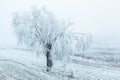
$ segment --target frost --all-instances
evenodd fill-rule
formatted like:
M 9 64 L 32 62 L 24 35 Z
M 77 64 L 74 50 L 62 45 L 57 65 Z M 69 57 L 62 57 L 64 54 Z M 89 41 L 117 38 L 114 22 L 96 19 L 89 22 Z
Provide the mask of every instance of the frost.
M 71 26 L 71 23 L 67 23 L 59 20 L 48 10 L 44 8 L 38 9 L 36 7 L 31 9 L 31 11 L 27 12 L 26 12 L 22 14 L 17 13 L 13 18 L 13 24 L 15 31 L 16 34 L 18 38 L 20 43 L 27 45 L 30 50 L 37 52 L 37 56 L 42 53 L 46 54 L 47 62 L 47 66 L 50 67 L 52 66 L 52 60 L 56 58 L 59 60 L 70 59 L 69 58 L 69 56 L 74 54 L 75 53 L 80 53 L 81 49 L 83 52 L 89 47 L 91 40 L 91 35 L 87 33 L 73 33 L 68 30 L 69 26 Z M 64 60 L 66 61 L 68 60 Z

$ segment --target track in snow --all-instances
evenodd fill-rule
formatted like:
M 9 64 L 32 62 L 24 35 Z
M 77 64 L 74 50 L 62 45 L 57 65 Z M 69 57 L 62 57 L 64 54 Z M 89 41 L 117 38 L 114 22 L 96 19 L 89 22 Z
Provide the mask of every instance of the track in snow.
M 25 65 L 21 63 L 16 62 L 11 60 L 3 59 L 1 59 L 0 62 L 0 80 L 50 80 L 48 79 L 53 80 L 58 80 L 56 79 L 55 78 L 41 72 L 37 71 L 31 69 Z

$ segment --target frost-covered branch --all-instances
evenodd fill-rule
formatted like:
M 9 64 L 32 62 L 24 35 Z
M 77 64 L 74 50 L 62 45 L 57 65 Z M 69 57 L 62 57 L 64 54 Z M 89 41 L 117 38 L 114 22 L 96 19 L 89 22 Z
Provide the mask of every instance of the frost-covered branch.
M 29 48 L 35 51 L 38 50 L 38 51 L 42 49 L 46 56 L 47 60 L 47 67 L 50 67 L 52 66 L 52 57 L 58 57 L 57 59 L 63 60 L 62 59 L 66 56 L 68 56 L 80 51 L 81 50 L 85 51 L 88 47 L 90 42 L 91 42 L 91 36 L 90 34 L 82 33 L 72 33 L 67 31 L 69 27 L 73 23 L 68 23 L 66 24 L 59 20 L 48 10 L 44 8 L 39 9 L 35 8 L 30 11 L 22 14 L 16 14 L 13 18 L 13 24 L 15 31 L 16 34 L 20 43 L 22 43 L 28 46 L 28 48 Z M 51 68 L 47 68 L 49 69 Z

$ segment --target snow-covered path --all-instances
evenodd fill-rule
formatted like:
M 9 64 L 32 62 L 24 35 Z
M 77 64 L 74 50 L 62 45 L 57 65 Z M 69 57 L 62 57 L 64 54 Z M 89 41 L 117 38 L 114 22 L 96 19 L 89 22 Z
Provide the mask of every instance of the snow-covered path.
M 0 80 L 46 80 L 50 79 L 51 80 L 58 80 L 56 78 L 43 73 L 43 72 L 36 71 L 31 69 L 25 65 L 23 64 L 12 61 L 4 60 L 0 60 Z
M 32 64 L 34 64 L 35 60 L 34 60 L 36 57 L 33 58 L 33 55 L 28 51 L 12 50 L 0 50 L 0 80 L 59 80 L 59 79 L 55 77 L 50 75 L 47 73 L 45 73 L 37 69 L 41 69 L 37 67 L 36 69 L 34 68 L 33 68 Z
M 0 78 L 2 80 L 25 80 L 23 79 L 28 80 L 39 80 L 39 77 L 35 74 L 31 72 L 32 71 L 23 66 L 19 65 L 15 63 L 4 61 L 0 61 L 0 73 L 1 71 Z

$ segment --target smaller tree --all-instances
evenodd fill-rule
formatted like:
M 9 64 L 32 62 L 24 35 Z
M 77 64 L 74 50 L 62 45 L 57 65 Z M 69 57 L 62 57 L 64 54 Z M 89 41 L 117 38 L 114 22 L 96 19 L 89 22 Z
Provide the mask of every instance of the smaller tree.
M 68 31 L 68 27 L 72 24 L 70 23 L 66 23 L 59 20 L 48 10 L 44 8 L 39 9 L 35 8 L 30 11 L 31 12 L 26 12 L 22 14 L 17 13 L 13 18 L 13 24 L 15 31 L 16 34 L 20 43 L 27 45 L 28 47 L 29 48 L 34 51 L 37 50 L 42 50 L 45 55 L 46 55 L 47 65 L 47 71 L 50 71 L 52 67 L 53 64 L 52 59 L 53 61 L 53 56 L 55 56 L 62 60 L 65 55 L 67 56 L 75 52 L 75 51 L 79 51 L 80 47 L 76 47 L 79 45 L 79 46 L 88 45 L 89 40 L 85 40 L 90 38 L 85 34 L 79 34 L 83 36 L 82 37 L 78 35 L 77 36 Z M 82 38 L 83 37 L 85 38 Z
M 89 48 L 92 41 L 92 35 L 89 33 L 81 33 L 76 35 L 81 37 L 75 37 L 78 38 L 78 43 L 80 43 L 76 46 L 78 47 L 80 51 L 78 52 L 81 52 L 82 50 L 83 53 Z

